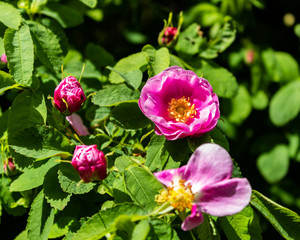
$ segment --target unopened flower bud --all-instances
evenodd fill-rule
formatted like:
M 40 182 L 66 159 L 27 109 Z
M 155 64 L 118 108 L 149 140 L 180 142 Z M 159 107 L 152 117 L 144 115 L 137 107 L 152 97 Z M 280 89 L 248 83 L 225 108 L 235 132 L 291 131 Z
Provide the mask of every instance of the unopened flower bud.
M 16 168 L 13 162 L 13 158 L 9 157 L 5 162 L 3 167 L 4 171 L 4 173 L 8 176 L 14 174 L 16 172 Z
M 82 88 L 80 84 L 76 79 L 75 77 L 71 76 L 69 76 L 62 80 L 58 86 L 56 88 L 54 92 L 54 106 L 62 113 L 66 115 L 69 115 L 76 111 L 78 111 L 82 106 L 86 99 L 86 97 Z
M 1 62 L 6 64 L 7 62 L 7 58 L 4 52 L 1 56 L 0 61 L 1 59 Z
M 175 27 L 166 27 L 164 30 L 164 31 L 163 35 L 161 39 L 162 45 L 167 45 L 171 43 L 174 39 L 178 31 L 179 30 Z
M 180 29 L 183 21 L 183 16 L 181 11 L 179 15 L 177 27 L 173 27 L 172 18 L 173 15 L 171 11 L 169 15 L 168 21 L 164 20 L 164 27 L 162 30 L 159 34 L 158 38 L 158 42 L 160 46 L 169 47 L 174 46 L 180 33 Z
M 100 181 L 101 180 L 105 179 L 107 175 L 107 165 L 105 156 L 103 152 L 98 150 L 96 145 L 77 145 L 73 154 L 72 162 L 71 162 L 76 171 L 78 172 L 80 177 L 83 181 L 87 183 L 96 180 Z
M 247 65 L 251 65 L 254 61 L 254 59 L 255 51 L 253 49 L 250 49 L 246 51 L 245 56 L 245 62 Z

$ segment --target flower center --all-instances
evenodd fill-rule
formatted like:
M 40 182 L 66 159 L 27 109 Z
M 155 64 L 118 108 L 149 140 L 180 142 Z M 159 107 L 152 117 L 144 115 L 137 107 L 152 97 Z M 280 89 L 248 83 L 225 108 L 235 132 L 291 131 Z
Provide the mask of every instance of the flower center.
M 180 210 L 178 211 L 183 211 L 187 208 L 192 209 L 192 203 L 194 199 L 194 194 L 192 193 L 191 186 L 190 184 L 185 185 L 185 180 L 179 180 L 177 184 L 176 185 L 174 184 L 166 189 L 161 190 L 158 196 L 156 194 L 155 201 L 159 203 L 169 202 L 174 208 Z
M 195 105 L 190 103 L 189 98 L 185 98 L 184 95 L 182 98 L 178 99 L 172 98 L 170 102 L 168 103 L 169 107 L 168 109 L 169 115 L 170 117 L 174 119 L 178 122 L 182 122 L 185 123 L 189 118 L 193 118 L 196 114 Z

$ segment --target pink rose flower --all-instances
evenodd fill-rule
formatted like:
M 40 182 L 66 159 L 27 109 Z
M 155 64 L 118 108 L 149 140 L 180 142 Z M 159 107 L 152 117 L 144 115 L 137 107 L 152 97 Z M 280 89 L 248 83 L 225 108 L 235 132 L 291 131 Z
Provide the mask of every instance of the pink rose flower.
M 100 180 L 98 181 L 105 179 L 105 178 L 107 174 L 107 165 L 104 153 L 103 152 L 98 150 L 96 145 L 89 145 L 91 146 L 83 145 L 77 145 L 73 154 L 73 157 L 71 163 L 75 169 L 79 174 L 81 179 L 85 182 L 90 182 L 96 180 Z
M 190 136 L 200 136 L 211 130 L 215 127 L 220 116 L 218 96 L 213 93 L 213 89 L 207 80 L 199 77 L 193 72 L 176 66 L 174 66 L 165 70 L 148 80 L 142 90 L 139 102 L 139 106 L 141 110 L 155 125 L 155 130 L 156 134 L 165 136 L 169 140 L 174 140 Z
M 61 112 L 66 115 L 69 115 L 76 111 L 78 111 L 86 100 L 86 97 L 82 88 L 81 87 L 80 83 L 77 81 L 75 77 L 71 76 L 69 76 L 62 80 L 60 83 L 56 88 L 54 92 L 54 106 Z
M 7 62 L 7 58 L 4 52 L 1 56 L 0 60 L 2 60 L 0 61 L 6 64 Z
M 164 29 L 164 33 L 161 40 L 163 45 L 166 45 L 172 42 L 174 39 L 178 31 L 179 30 L 175 27 L 167 27 Z
M 68 121 L 74 130 L 79 136 L 83 136 L 90 135 L 90 134 L 87 128 L 83 123 L 83 122 L 81 118 L 78 114 L 74 113 L 73 112 L 70 116 L 66 116 L 67 121 Z
M 184 231 L 186 231 L 196 227 L 202 223 L 204 219 L 201 212 L 214 216 L 221 217 L 238 213 L 242 210 L 249 204 L 252 190 L 250 184 L 246 178 L 231 178 L 233 167 L 232 160 L 228 152 L 223 148 L 216 144 L 207 143 L 198 147 L 191 157 L 186 165 L 177 169 L 163 170 L 154 174 L 161 183 L 166 186 L 155 199 L 159 203 L 168 202 L 176 209 L 184 214 L 187 208 L 191 210 L 191 214 L 185 218 L 181 226 Z

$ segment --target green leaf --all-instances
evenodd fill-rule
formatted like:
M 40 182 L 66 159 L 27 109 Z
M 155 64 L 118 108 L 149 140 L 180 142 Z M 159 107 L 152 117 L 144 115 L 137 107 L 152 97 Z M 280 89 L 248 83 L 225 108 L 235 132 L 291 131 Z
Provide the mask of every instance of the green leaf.
M 61 164 L 58 173 L 58 177 L 61 188 L 66 192 L 72 194 L 83 194 L 88 192 L 92 190 L 95 185 L 95 183 L 89 182 L 91 183 L 86 183 L 82 182 L 80 178 L 78 173 L 75 170 L 71 164 Z
M 236 81 L 236 79 L 231 72 L 224 68 L 219 66 L 213 62 L 209 61 L 201 60 L 200 68 L 199 69 L 198 68 L 196 72 L 200 77 L 203 73 L 203 78 L 207 79 L 210 83 L 212 86 L 214 91 L 219 97 L 230 98 L 235 97 L 238 92 L 238 85 Z
M 272 98 L 270 102 L 269 115 L 271 120 L 274 125 L 278 126 L 282 126 L 286 124 L 290 121 L 294 119 L 299 113 L 300 109 L 300 93 L 299 95 L 300 87 L 300 81 L 297 80 L 290 83 L 284 86 L 277 91 Z
M 17 30 L 21 22 L 21 16 L 18 10 L 15 8 L 10 4 L 4 2 L 0 2 L 0 22 L 1 22 L 8 27 Z
M 125 203 L 132 202 L 132 201 L 131 197 L 130 197 L 125 185 L 124 176 L 122 175 L 118 175 L 115 179 L 113 185 L 113 191 L 114 203 Z
M 9 188 L 11 183 L 11 179 L 7 178 L 2 173 L 2 177 L 0 179 L 0 192 L 1 206 L 9 215 L 16 216 L 20 216 L 27 212 L 27 209 L 26 209 L 17 202 L 22 200 L 24 204 L 26 200 L 24 198 L 22 199 L 19 193 L 14 193 L 10 192 Z
M 158 50 L 156 50 L 153 46 L 149 45 L 145 45 L 147 46 L 143 47 L 142 52 L 145 56 L 148 63 L 148 76 L 151 77 L 155 75 L 156 75 L 164 70 L 169 67 L 170 63 L 170 55 L 168 49 L 165 47 L 163 47 Z
M 114 67 L 115 70 L 119 72 L 124 73 L 139 69 L 140 70 L 147 65 L 147 63 L 146 58 L 142 52 L 140 52 L 128 56 L 128 57 L 123 58 L 117 62 L 117 63 Z M 109 75 L 109 81 L 114 84 L 124 82 L 124 80 L 120 75 L 115 72 L 111 72 Z
M 300 235 L 300 216 L 296 213 L 274 202 L 255 190 L 252 190 L 251 205 L 255 207 L 274 227 L 285 239 L 292 240 L 298 239 Z
M 29 190 L 37 187 L 43 184 L 44 178 L 49 169 L 58 164 L 58 162 L 55 162 L 54 158 L 52 158 L 48 160 L 35 163 L 34 165 L 26 170 L 15 180 L 11 183 L 10 187 L 10 191 L 14 192 L 15 191 L 20 191 L 18 192 Z
M 43 93 L 39 91 L 33 93 L 29 90 L 25 90 L 18 95 L 14 100 L 11 108 L 9 114 L 8 125 L 8 129 L 9 139 L 13 135 L 21 131 L 26 128 L 33 126 L 37 124 L 45 124 L 47 116 L 47 110 L 45 101 Z
M 110 108 L 103 107 L 99 107 L 94 105 L 94 106 L 89 107 L 86 112 L 86 116 L 87 120 L 92 121 L 99 122 L 103 120 L 108 117 L 110 112 Z M 93 125 L 92 122 L 91 125 Z
M 110 114 L 111 116 L 111 120 L 122 127 L 126 129 L 138 129 L 146 127 L 150 122 L 151 121 L 147 118 L 145 116 L 141 111 L 137 103 L 133 102 L 129 102 L 125 103 L 122 103 L 115 107 L 113 109 Z
M 149 222 L 153 228 L 153 232 L 152 234 L 150 233 L 153 238 L 153 239 L 166 240 L 178 240 L 180 239 L 175 231 L 170 224 L 162 219 L 154 218 L 156 219 L 150 219 Z
M 28 239 L 27 234 L 27 230 L 22 231 L 19 235 L 18 233 L 18 236 L 13 240 L 27 240 Z
M 239 125 L 250 115 L 252 108 L 251 98 L 249 93 L 246 87 L 242 85 L 240 85 L 238 89 L 238 93 L 235 97 L 231 99 L 231 111 L 228 117 L 228 120 L 233 123 Z
M 289 54 L 285 52 L 275 52 L 275 68 L 272 69 L 274 78 L 275 81 L 279 81 L 283 82 L 292 81 L 298 78 L 299 74 L 299 66 L 296 60 Z
M 41 25 L 42 24 L 49 29 L 54 33 L 55 33 L 57 39 L 58 39 L 61 49 L 63 53 L 63 56 L 66 56 L 70 48 L 69 44 L 68 39 L 64 30 L 58 22 L 51 18 L 42 18 L 40 21 Z M 44 0 L 46 1 L 48 1 L 48 0 Z
M 11 156 L 14 160 L 14 162 L 18 170 L 24 171 L 34 165 L 35 160 L 34 158 L 30 158 L 26 157 L 25 156 L 15 152 L 14 150 L 10 148 L 10 152 Z
M 193 23 L 182 32 L 179 34 L 178 41 L 175 47 L 175 49 L 178 53 L 178 54 L 183 56 L 184 57 L 191 56 L 197 54 L 199 51 L 200 46 L 205 40 L 200 36 L 199 35 L 200 26 L 198 24 L 194 23 Z
M 60 3 L 50 3 L 48 2 L 47 6 L 45 6 L 41 12 L 41 13 L 45 15 L 53 18 L 58 22 L 60 23 L 63 28 L 73 27 L 78 25 L 82 23 L 84 19 L 83 18 L 83 17 L 78 11 L 71 7 L 64 5 Z
M 11 75 L 3 71 L 0 71 L 0 94 L 6 91 L 7 90 L 14 88 L 16 86 L 16 82 L 13 79 Z
M 162 187 L 161 183 L 157 180 L 151 172 L 141 167 L 137 167 L 133 166 L 128 169 L 125 169 L 124 174 L 125 185 L 133 200 L 135 202 L 139 205 L 145 209 L 149 211 L 153 210 L 157 205 L 155 201 L 154 202 L 155 197 L 159 192 Z
M 165 148 L 171 156 L 174 161 L 182 162 L 183 161 L 188 159 L 189 148 L 188 143 L 186 138 L 182 138 L 184 139 L 172 140 L 165 140 L 164 146 Z M 149 150 L 148 151 L 149 153 Z
M 27 235 L 28 239 L 35 240 L 46 240 L 48 239 L 48 235 L 51 229 L 54 219 L 54 209 L 49 206 L 45 200 L 43 191 L 41 191 L 36 197 L 32 203 L 27 222 L 26 230 L 28 231 Z
M 161 169 L 162 165 L 161 158 L 162 150 L 164 146 L 166 140 L 164 136 L 154 135 L 153 136 L 149 144 L 146 156 L 146 166 L 148 166 L 151 171 Z
M 60 46 L 59 41 L 55 34 L 48 28 L 38 23 L 30 21 L 26 21 L 29 26 L 32 34 L 33 40 L 35 46 L 36 54 L 40 61 L 51 70 L 52 70 L 57 73 L 60 71 L 63 61 L 62 51 Z
M 231 216 L 224 217 L 217 219 L 220 221 L 222 228 L 224 231 L 228 239 L 233 240 L 241 240 L 239 239 L 248 240 L 262 240 L 261 232 L 262 232 L 259 222 L 259 220 L 258 216 L 253 210 L 250 206 L 248 206 L 240 212 Z
M 87 45 L 86 52 L 87 58 L 98 68 L 104 67 L 110 65 L 114 65 L 115 63 L 114 58 L 110 53 L 100 46 L 96 45 L 92 43 L 90 43 Z
M 48 236 L 49 239 L 52 239 L 62 237 L 68 233 L 70 229 L 71 226 L 74 226 L 74 224 L 78 224 L 76 217 L 70 216 L 65 216 L 57 219 L 54 223 L 51 228 L 51 230 Z
M 206 27 L 210 27 L 210 26 L 222 21 L 224 17 L 220 10 L 216 5 L 206 2 L 202 2 L 200 3 L 195 5 L 188 10 L 184 16 L 184 26 L 188 26 L 194 22 L 198 22 L 201 26 Z
M 142 71 L 138 69 L 133 70 L 125 72 L 125 73 L 120 72 L 116 70 L 115 69 L 108 66 L 107 68 L 112 71 L 118 74 L 124 79 L 126 83 L 134 89 L 137 90 L 139 87 L 142 81 L 143 75 Z
M 151 229 L 150 224 L 145 220 L 141 221 L 134 227 L 134 228 L 132 233 L 131 240 L 146 240 L 149 233 Z
M 0 116 L 0 138 L 2 138 L 2 137 L 7 130 L 8 120 L 9 110 L 7 110 L 3 112 Z
M 200 240 L 219 240 L 221 239 L 216 227 L 216 224 L 210 216 L 206 215 L 204 215 L 204 219 L 203 223 L 196 228 L 196 231 Z M 232 240 L 231 238 L 228 239 Z
M 269 100 L 267 95 L 264 91 L 260 90 L 253 96 L 252 97 L 252 104 L 253 108 L 257 109 L 258 110 L 262 110 L 266 108 L 268 106 Z
M 111 106 L 119 104 L 123 102 L 128 102 L 135 101 L 139 98 L 139 94 L 135 91 L 131 89 L 124 84 L 119 84 L 117 85 L 111 85 L 99 91 L 93 96 L 92 101 L 94 104 L 102 106 Z
M 289 164 L 289 151 L 288 146 L 281 144 L 279 144 L 274 147 L 271 151 L 262 153 L 258 158 L 257 161 L 257 166 L 260 172 L 267 182 L 272 183 L 270 184 L 275 183 L 279 181 L 283 178 L 285 177 L 288 172 Z
M 69 194 L 63 191 L 58 181 L 58 173 L 57 175 L 58 168 L 56 165 L 49 170 L 45 176 L 43 185 L 45 197 L 47 201 L 51 206 L 52 207 L 59 210 L 63 210 L 67 205 L 70 200 L 71 196 L 71 194 Z
M 48 158 L 54 156 L 71 156 L 70 152 L 72 152 L 73 148 L 68 139 L 57 130 L 49 126 L 38 126 L 34 127 L 28 128 L 9 138 L 9 146 L 13 149 L 18 153 L 28 157 L 35 158 L 39 160 Z
M 30 13 L 33 15 L 40 12 L 41 9 L 46 5 L 48 0 L 32 0 L 31 2 L 30 9 Z
M 27 25 L 23 25 L 19 30 L 15 30 L 10 28 L 5 31 L 4 39 L 5 51 L 7 57 L 9 69 L 11 74 L 14 78 L 17 83 L 30 87 L 32 83 L 32 73 L 33 69 L 34 57 L 33 44 L 29 28 Z
M 73 76 L 79 79 L 82 72 L 83 65 L 85 64 L 84 72 L 83 73 L 82 77 L 85 78 L 92 78 L 101 79 L 102 75 L 101 74 L 92 63 L 88 60 L 84 63 L 83 61 L 79 61 L 73 60 L 64 65 L 64 70 L 63 75 L 66 76 Z M 88 82 L 84 82 L 82 81 L 81 83 L 82 87 L 86 84 L 90 83 Z M 95 81 L 95 83 L 100 85 L 101 86 L 99 81 Z M 98 87 L 97 90 L 99 89 Z
M 229 153 L 229 143 L 225 136 L 218 128 L 214 128 L 213 130 L 208 133 L 211 137 L 211 142 L 214 143 L 215 143 L 221 146 L 227 150 Z
M 210 59 L 217 57 L 219 53 L 221 53 L 227 49 L 234 41 L 236 36 L 236 31 L 235 24 L 232 18 L 228 16 L 226 16 L 224 20 L 224 24 L 223 28 L 219 30 L 216 37 L 208 42 L 208 46 L 205 50 L 200 53 L 200 56 L 205 58 Z
M 95 8 L 97 4 L 98 1 L 96 0 L 78 0 L 83 3 L 87 6 L 91 8 Z
M 72 239 L 75 240 L 83 240 L 81 239 L 90 240 L 95 240 L 100 239 L 108 233 L 112 232 L 116 230 L 116 226 L 114 225 L 114 221 L 121 215 L 125 215 L 129 216 L 136 215 L 143 215 L 147 213 L 140 207 L 133 204 L 127 204 L 125 205 L 118 205 L 109 209 L 103 210 L 98 213 L 94 215 L 87 221 L 83 225 L 75 234 Z

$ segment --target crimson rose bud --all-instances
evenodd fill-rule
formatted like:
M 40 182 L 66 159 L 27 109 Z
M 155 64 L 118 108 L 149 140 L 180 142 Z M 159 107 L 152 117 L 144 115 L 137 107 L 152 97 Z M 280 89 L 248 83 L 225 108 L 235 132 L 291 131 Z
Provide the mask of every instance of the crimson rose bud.
M 103 152 L 98 150 L 96 145 L 77 145 L 73 154 L 73 157 L 71 163 L 75 169 L 79 174 L 81 179 L 85 182 L 87 183 L 96 180 L 104 180 L 107 174 L 107 165 L 104 153 Z
M 175 27 L 167 27 L 164 29 L 164 33 L 162 37 L 162 43 L 163 45 L 167 45 L 171 43 L 174 39 L 176 34 L 177 34 L 178 29 Z
M 82 88 L 81 87 L 80 83 L 76 80 L 76 78 L 72 76 L 68 76 L 60 82 L 60 83 L 56 88 L 54 92 L 54 106 L 62 113 L 66 115 L 70 115 L 74 112 L 79 110 L 86 99 L 86 97 Z
M 8 176 L 14 174 L 16 172 L 16 168 L 13 162 L 13 158 L 9 157 L 5 162 L 3 167 L 4 173 Z

